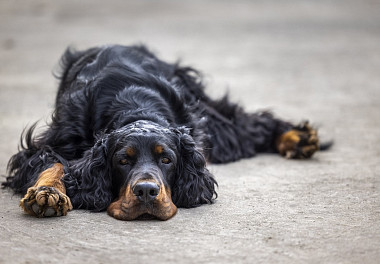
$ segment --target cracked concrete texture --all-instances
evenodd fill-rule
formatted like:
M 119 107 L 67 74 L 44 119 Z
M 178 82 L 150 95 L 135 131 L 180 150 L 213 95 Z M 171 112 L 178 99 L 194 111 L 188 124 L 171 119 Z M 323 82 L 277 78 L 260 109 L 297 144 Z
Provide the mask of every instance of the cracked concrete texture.
M 57 71 L 58 59 L 68 44 L 80 49 L 110 43 L 130 44 L 143 42 L 149 45 L 161 58 L 171 61 L 178 59 L 203 71 L 211 95 L 216 98 L 228 90 L 232 98 L 250 111 L 266 108 L 274 111 L 277 116 L 296 122 L 307 118 L 319 127 L 322 138 L 336 140 L 332 151 L 317 154 L 309 161 L 289 161 L 274 155 L 262 155 L 230 164 L 209 166 L 219 183 L 217 203 L 193 209 L 181 209 L 174 218 L 166 222 L 154 221 L 120 222 L 102 213 L 75 211 L 62 218 L 37 219 L 24 215 L 18 206 L 19 197 L 0 189 L 0 263 L 102 263 L 114 261 L 126 263 L 377 263 L 380 258 L 380 202 L 379 198 L 380 146 L 380 3 L 376 1 L 212 1 L 66 1 L 59 2 L 43 1 L 17 1 L 0 1 L 0 172 L 5 175 L 8 158 L 16 152 L 20 134 L 23 128 L 39 119 L 41 130 L 52 112 L 57 82 L 50 73 Z

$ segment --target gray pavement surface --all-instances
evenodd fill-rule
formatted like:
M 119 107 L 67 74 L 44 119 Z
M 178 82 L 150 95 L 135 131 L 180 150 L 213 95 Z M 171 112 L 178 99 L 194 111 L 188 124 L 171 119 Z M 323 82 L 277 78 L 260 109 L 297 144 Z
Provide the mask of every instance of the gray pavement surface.
M 309 161 L 288 161 L 276 155 L 262 155 L 227 165 L 209 166 L 219 182 L 219 197 L 215 204 L 188 210 L 182 209 L 169 221 L 144 221 L 122 222 L 101 213 L 75 211 L 62 218 L 36 219 L 25 215 L 18 206 L 19 197 L 0 189 L 0 263 L 379 263 L 380 257 L 380 117 L 380 2 L 375 0 L 309 1 L 124 1 L 36 1 L 1 0 L 0 8 L 0 173 L 5 176 L 7 160 L 17 151 L 20 134 L 24 127 L 39 119 L 42 130 L 52 111 L 57 83 L 51 73 L 58 70 L 58 59 L 68 45 L 81 49 L 111 43 L 127 44 L 146 43 L 164 59 L 174 62 L 178 57 L 186 64 L 199 68 L 205 73 L 209 94 L 216 98 L 229 90 L 232 98 L 248 110 L 271 109 L 277 116 L 296 122 L 307 118 L 318 126 L 323 138 L 336 140 L 332 151 L 317 154 Z

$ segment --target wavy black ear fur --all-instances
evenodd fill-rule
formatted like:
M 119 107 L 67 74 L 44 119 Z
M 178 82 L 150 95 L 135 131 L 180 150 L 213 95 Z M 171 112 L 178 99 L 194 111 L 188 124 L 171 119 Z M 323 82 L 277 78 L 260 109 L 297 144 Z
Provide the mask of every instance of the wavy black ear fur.
M 188 133 L 180 133 L 180 160 L 178 165 L 176 179 L 172 188 L 172 199 L 176 206 L 188 208 L 200 206 L 202 204 L 213 203 L 214 194 L 217 198 L 217 194 L 215 190 L 216 181 L 206 167 L 206 161 L 204 156 L 197 148 L 194 140 Z
M 82 158 L 72 162 L 64 178 L 67 193 L 71 199 L 74 208 L 89 209 L 95 211 L 101 211 L 106 209 L 113 199 L 112 190 L 111 167 L 108 155 L 109 151 L 109 136 L 107 135 L 98 140 L 94 146 L 84 154 Z

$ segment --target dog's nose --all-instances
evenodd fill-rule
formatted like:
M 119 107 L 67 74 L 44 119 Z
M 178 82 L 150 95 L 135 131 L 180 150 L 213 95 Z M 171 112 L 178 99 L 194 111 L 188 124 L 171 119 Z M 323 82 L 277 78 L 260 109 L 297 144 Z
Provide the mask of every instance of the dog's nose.
M 133 189 L 133 192 L 136 197 L 141 201 L 145 203 L 147 203 L 153 201 L 157 196 L 159 194 L 160 188 L 156 183 L 147 181 L 145 182 L 140 182 L 135 185 Z

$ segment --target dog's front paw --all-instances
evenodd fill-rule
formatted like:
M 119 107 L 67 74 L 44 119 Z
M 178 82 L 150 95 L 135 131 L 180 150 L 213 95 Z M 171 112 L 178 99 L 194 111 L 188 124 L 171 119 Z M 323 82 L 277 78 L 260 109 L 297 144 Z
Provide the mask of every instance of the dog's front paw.
M 69 197 L 53 187 L 40 186 L 42 187 L 30 187 L 24 197 L 20 202 L 20 207 L 22 207 L 26 213 L 35 216 L 39 217 L 62 216 L 66 215 L 68 211 L 72 210 L 72 205 Z
M 317 131 L 310 126 L 308 122 L 304 122 L 287 132 L 286 132 L 280 136 L 277 142 L 277 148 L 280 154 L 285 157 L 291 159 L 299 159 L 310 158 L 319 148 L 319 142 L 318 138 Z

